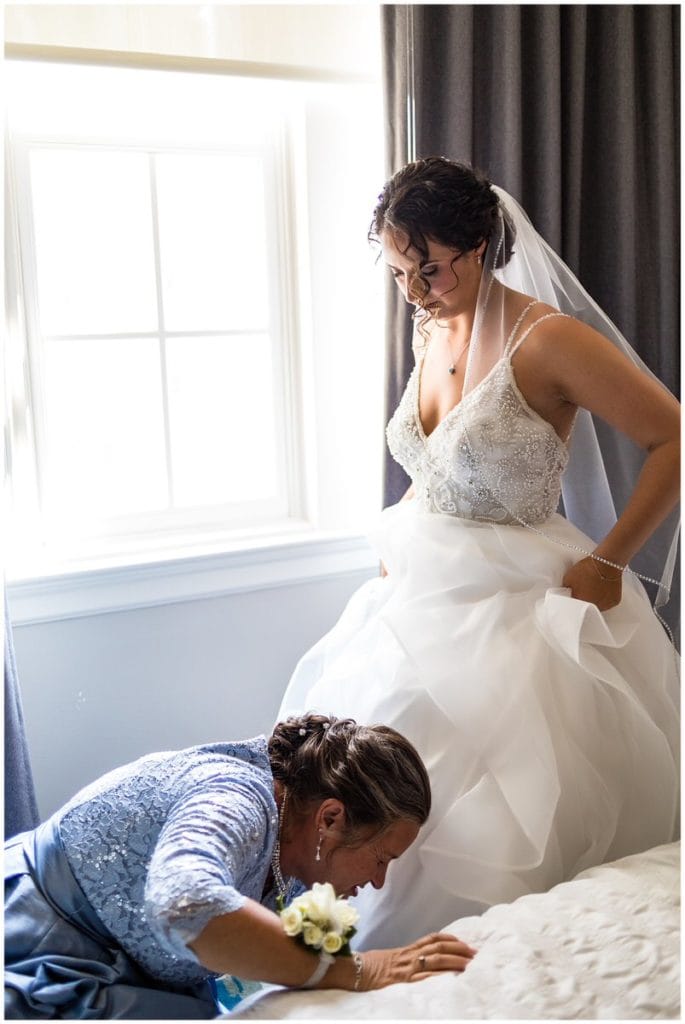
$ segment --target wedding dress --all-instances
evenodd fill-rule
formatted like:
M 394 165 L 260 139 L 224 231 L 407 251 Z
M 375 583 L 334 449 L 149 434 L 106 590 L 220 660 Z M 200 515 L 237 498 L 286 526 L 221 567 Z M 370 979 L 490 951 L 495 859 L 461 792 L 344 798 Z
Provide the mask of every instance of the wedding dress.
M 679 796 L 678 658 L 637 577 L 626 572 L 621 604 L 605 613 L 560 586 L 566 570 L 596 544 L 557 511 L 570 445 L 526 403 L 516 383 L 515 354 L 529 334 L 515 325 L 463 398 L 427 436 L 419 415 L 422 350 L 387 432 L 390 450 L 414 482 L 415 497 L 385 509 L 371 539 L 388 574 L 369 581 L 354 594 L 336 625 L 299 661 L 282 703 L 278 718 L 307 709 L 395 727 L 415 744 L 430 774 L 433 798 L 431 815 L 414 845 L 390 868 L 383 890 L 364 889 L 355 900 L 361 919 L 356 941 L 360 949 L 400 945 L 463 916 L 529 892 L 543 891 L 593 865 L 670 841 L 676 834 Z

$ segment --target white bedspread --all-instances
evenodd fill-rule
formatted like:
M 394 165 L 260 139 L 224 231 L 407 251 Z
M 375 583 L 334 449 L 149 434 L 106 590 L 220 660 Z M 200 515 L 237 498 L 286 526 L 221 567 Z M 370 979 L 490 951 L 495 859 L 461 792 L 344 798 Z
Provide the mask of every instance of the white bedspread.
M 644 1019 L 680 1018 L 679 926 L 679 843 L 674 843 L 583 872 L 576 878 L 545 893 L 521 897 L 512 904 L 494 906 L 482 916 L 461 919 L 448 928 L 480 951 L 464 974 L 437 977 L 362 994 L 337 991 L 308 992 L 279 990 L 270 992 L 231 1016 L 250 1019 Z

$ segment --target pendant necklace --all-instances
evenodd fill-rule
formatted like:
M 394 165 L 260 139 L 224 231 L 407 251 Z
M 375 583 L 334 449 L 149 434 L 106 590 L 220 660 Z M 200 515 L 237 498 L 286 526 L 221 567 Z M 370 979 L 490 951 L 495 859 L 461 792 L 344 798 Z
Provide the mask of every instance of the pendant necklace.
M 457 358 L 452 361 L 448 368 L 448 373 L 453 376 L 456 372 L 456 367 L 465 351 L 468 349 L 471 339 L 470 334 L 469 337 L 464 345 L 459 352 Z M 451 353 L 451 347 L 448 340 L 448 345 L 450 348 L 450 355 Z

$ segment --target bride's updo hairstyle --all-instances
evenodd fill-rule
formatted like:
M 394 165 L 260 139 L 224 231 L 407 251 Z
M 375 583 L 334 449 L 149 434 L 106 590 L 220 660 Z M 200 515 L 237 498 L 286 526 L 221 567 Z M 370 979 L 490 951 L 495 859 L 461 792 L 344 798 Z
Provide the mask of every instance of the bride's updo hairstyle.
M 427 820 L 431 805 L 430 784 L 426 770 L 417 752 L 406 738 L 389 726 L 359 726 L 354 720 L 308 713 L 300 717 L 291 717 L 275 726 L 268 747 L 273 776 L 287 787 L 289 801 L 297 814 L 304 812 L 309 805 L 330 798 L 338 799 L 345 807 L 347 825 L 346 841 L 353 844 L 371 825 L 379 834 L 399 820 L 411 820 L 420 826 Z
M 476 249 L 483 241 L 488 242 L 498 222 L 500 206 L 498 197 L 487 178 L 467 165 L 438 156 L 417 160 L 406 165 L 386 183 L 375 207 L 368 235 L 370 242 L 380 242 L 381 233 L 388 229 L 405 234 L 409 239 L 407 249 L 413 247 L 425 261 L 428 257 L 428 239 L 463 253 Z M 505 221 L 504 240 L 495 266 L 501 267 L 508 261 L 513 250 L 514 229 L 508 217 Z

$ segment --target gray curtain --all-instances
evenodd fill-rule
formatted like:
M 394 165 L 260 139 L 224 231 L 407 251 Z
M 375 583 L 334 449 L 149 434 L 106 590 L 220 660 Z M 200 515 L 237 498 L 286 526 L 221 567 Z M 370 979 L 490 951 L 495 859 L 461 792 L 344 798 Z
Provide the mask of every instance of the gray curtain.
M 33 828 L 39 823 L 39 819 L 24 724 L 13 643 L 12 628 L 7 602 L 5 598 L 5 651 L 4 671 L 5 693 L 5 790 L 4 823 L 6 840 L 22 831 Z
M 442 155 L 472 163 L 519 200 L 542 235 L 556 249 L 657 375 L 677 394 L 679 382 L 679 8 L 674 5 L 386 5 L 382 8 L 387 124 L 387 171 L 391 174 L 413 156 Z M 397 404 L 411 367 L 410 328 L 405 303 L 389 293 L 387 409 L 388 418 Z M 387 458 L 384 503 L 396 502 L 409 483 L 401 470 Z M 415 131 L 415 154 L 411 146 L 412 120 Z

